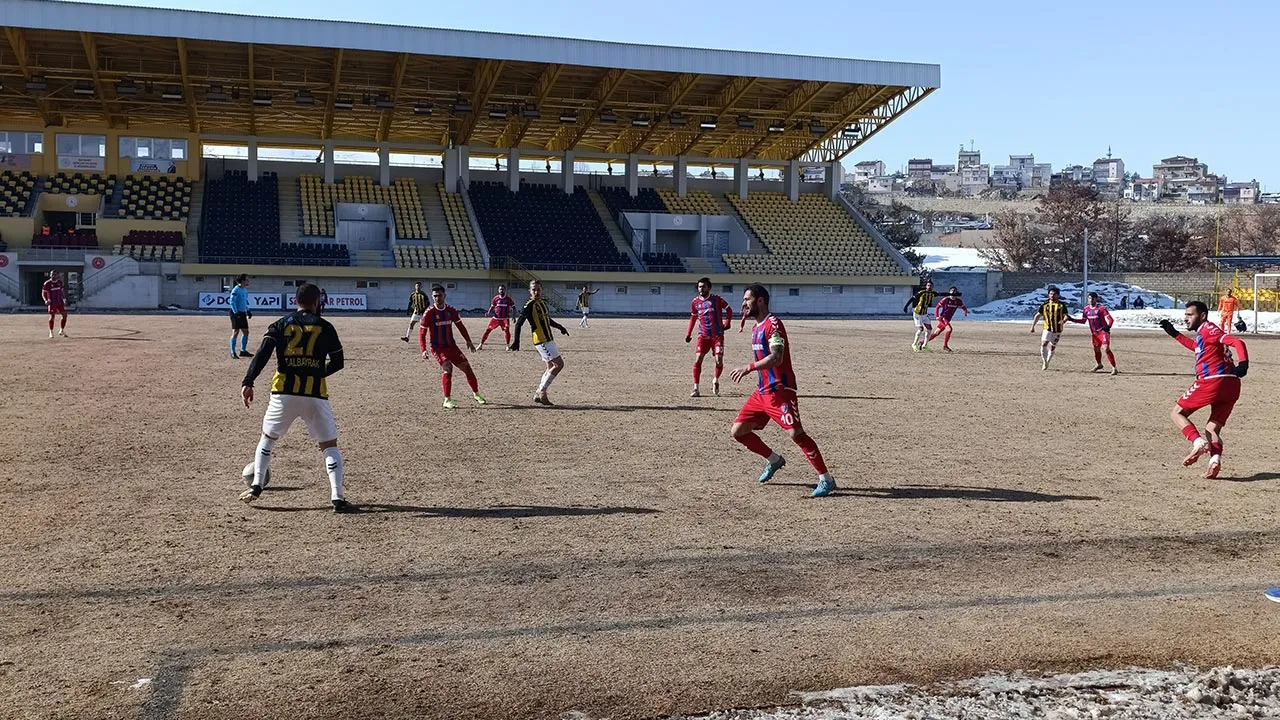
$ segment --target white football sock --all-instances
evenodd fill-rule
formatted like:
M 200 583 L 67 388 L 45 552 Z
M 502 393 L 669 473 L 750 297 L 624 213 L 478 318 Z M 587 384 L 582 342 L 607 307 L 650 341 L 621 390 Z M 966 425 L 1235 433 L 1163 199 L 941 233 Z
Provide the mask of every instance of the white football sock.
M 264 488 L 267 483 L 266 477 L 271 457 L 272 450 L 275 440 L 263 435 L 257 448 L 254 461 L 254 476 L 253 485 L 260 488 Z
M 550 369 L 549 369 L 544 372 L 538 387 L 539 394 L 546 393 L 553 381 L 555 376 Z
M 339 500 L 344 498 L 343 491 L 343 462 L 340 450 L 336 447 L 331 447 L 324 450 L 325 465 L 331 487 L 331 500 Z

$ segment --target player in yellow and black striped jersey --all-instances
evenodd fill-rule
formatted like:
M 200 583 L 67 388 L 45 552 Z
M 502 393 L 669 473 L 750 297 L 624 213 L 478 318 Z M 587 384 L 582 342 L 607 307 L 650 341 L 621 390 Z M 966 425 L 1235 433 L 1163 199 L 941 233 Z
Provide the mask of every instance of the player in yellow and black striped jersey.
M 541 283 L 535 279 L 529 283 L 530 299 L 524 306 L 517 322 L 512 343 L 508 346 L 511 351 L 518 351 L 522 327 L 527 322 L 531 325 L 532 339 L 541 357 L 546 363 L 546 369 L 534 397 L 534 402 L 543 405 L 552 405 L 547 394 L 548 388 L 563 368 L 564 362 L 552 337 L 552 328 L 558 329 L 566 337 L 569 331 L 551 318 L 549 303 L 543 298 Z
M 933 283 L 930 279 L 925 284 L 924 288 L 917 290 L 903 307 L 904 312 L 911 312 L 916 330 L 912 345 L 913 351 L 929 351 L 927 344 L 932 333 L 932 328 L 928 313 L 933 306 L 936 295 Z
M 257 499 L 269 481 L 268 468 L 273 444 L 285 434 L 296 419 L 301 418 L 322 452 L 331 487 L 331 499 L 335 512 L 348 512 L 354 509 L 344 499 L 342 486 L 343 472 L 342 456 L 337 446 L 337 429 L 327 397 L 327 378 L 344 367 L 343 350 L 334 326 L 319 316 L 320 288 L 305 282 L 295 294 L 296 311 L 276 321 L 269 326 L 242 382 L 242 395 L 245 406 L 250 407 L 254 399 L 254 382 L 275 355 L 276 367 L 271 386 L 271 397 L 262 423 L 262 435 L 255 457 L 252 482 L 240 499 L 250 503 Z
M 416 324 L 420 321 L 430 302 L 426 294 L 422 290 L 422 282 L 415 282 L 414 286 L 414 290 L 409 297 L 408 306 L 408 310 L 411 316 L 407 331 L 401 338 L 404 342 L 409 343 L 409 336 L 412 332 Z
M 1066 303 L 1061 300 L 1059 288 L 1051 285 L 1048 289 L 1048 299 L 1039 308 L 1034 317 L 1030 332 L 1034 333 L 1038 323 L 1043 319 L 1044 325 L 1041 350 L 1042 370 L 1047 370 L 1066 323 L 1069 318 L 1069 311 Z

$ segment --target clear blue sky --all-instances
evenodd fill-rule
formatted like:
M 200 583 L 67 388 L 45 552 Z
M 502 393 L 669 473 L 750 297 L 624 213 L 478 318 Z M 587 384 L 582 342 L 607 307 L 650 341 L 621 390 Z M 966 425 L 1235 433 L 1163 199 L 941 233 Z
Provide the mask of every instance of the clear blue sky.
M 1149 178 L 1155 160 L 1177 154 L 1195 156 L 1232 180 L 1257 179 L 1273 190 L 1280 190 L 1280 147 L 1271 131 L 1280 119 L 1280 95 L 1273 86 L 1280 21 L 1280 2 L 1217 3 L 1186 0 L 1081 0 L 1062 4 L 997 0 L 815 3 L 811 20 L 786 13 L 786 3 L 743 0 L 729 3 L 536 0 L 478 0 L 471 2 L 244 0 L 142 0 L 126 4 L 534 34 L 659 44 L 936 63 L 942 66 L 942 88 L 847 158 L 846 164 L 877 158 L 898 169 L 911 157 L 931 157 L 937 162 L 953 163 L 959 145 L 973 140 L 987 162 L 1004 165 L 1008 155 L 1030 153 L 1058 168 L 1104 156 L 1109 144 L 1128 170 Z

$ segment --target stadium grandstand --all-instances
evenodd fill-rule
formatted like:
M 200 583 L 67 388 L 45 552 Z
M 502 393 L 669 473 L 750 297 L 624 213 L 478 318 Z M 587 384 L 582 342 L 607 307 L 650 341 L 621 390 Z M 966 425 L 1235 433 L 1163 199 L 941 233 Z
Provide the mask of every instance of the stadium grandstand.
M 37 303 L 39 274 L 55 268 L 70 275 L 72 295 L 85 307 L 205 306 L 241 271 L 253 275 L 255 292 L 284 295 L 301 278 L 316 280 L 357 308 L 400 309 L 414 280 L 446 283 L 457 306 L 484 307 L 494 285 L 541 278 L 558 304 L 583 283 L 604 288 L 592 307 L 608 312 L 685 312 L 693 280 L 707 274 L 725 294 L 757 281 L 775 288 L 777 310 L 818 314 L 896 312 L 913 277 L 909 265 L 840 194 L 844 159 L 940 86 L 940 69 L 933 65 L 653 46 L 489 33 L 30 0 L 6 0 L 0 55 L 0 307 Z

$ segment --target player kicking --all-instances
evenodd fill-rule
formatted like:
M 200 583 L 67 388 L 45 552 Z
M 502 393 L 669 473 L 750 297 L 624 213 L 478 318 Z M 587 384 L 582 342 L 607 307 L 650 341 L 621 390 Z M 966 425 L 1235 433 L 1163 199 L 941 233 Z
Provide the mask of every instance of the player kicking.
M 582 318 L 580 322 L 580 328 L 589 328 L 588 317 L 589 319 L 590 309 L 589 305 L 591 296 L 599 292 L 599 289 L 593 290 L 589 290 L 587 285 L 583 285 L 577 298 L 577 308 L 581 310 Z
M 558 330 L 567 337 L 569 331 L 551 318 L 549 305 L 542 295 L 542 284 L 536 279 L 529 282 L 530 299 L 525 304 L 517 321 L 513 341 L 508 348 L 513 351 L 519 350 L 521 328 L 526 322 L 530 323 L 532 340 L 547 368 L 542 377 L 533 399 L 535 403 L 547 406 L 553 405 L 548 396 L 548 389 L 563 368 L 564 362 L 552 337 L 552 327 Z
M 1169 335 L 1195 354 L 1195 381 L 1181 397 L 1170 414 L 1173 421 L 1192 444 L 1190 453 L 1184 460 L 1184 467 L 1197 462 L 1201 455 L 1209 454 L 1209 465 L 1203 477 L 1211 479 L 1219 476 L 1223 449 L 1221 431 L 1240 395 L 1241 379 L 1247 374 L 1249 362 L 1246 345 L 1238 337 L 1224 333 L 1221 328 L 1208 321 L 1208 306 L 1199 300 L 1186 303 L 1184 315 L 1187 329 L 1195 334 L 1194 340 L 1181 334 L 1168 319 L 1162 320 L 1159 326 Z M 1210 407 L 1210 415 L 1205 427 L 1207 438 L 1201 435 L 1189 418 L 1192 413 L 1204 407 Z M 1234 351 L 1235 361 L 1227 349 Z
M 1060 298 L 1060 290 L 1055 286 L 1049 286 L 1048 291 L 1048 300 L 1040 306 L 1034 317 L 1030 332 L 1034 334 L 1038 322 L 1043 319 L 1044 323 L 1041 347 L 1042 370 L 1047 370 L 1059 341 L 1069 314 L 1067 306 Z
M 912 350 L 917 352 L 921 351 L 930 352 L 927 346 L 928 341 L 933 338 L 932 326 L 928 314 L 936 297 L 932 280 L 926 282 L 925 287 L 916 291 L 904 306 L 904 312 L 911 311 L 916 330 L 912 345 Z
M 444 398 L 443 407 L 447 409 L 457 408 L 457 403 L 451 398 L 452 382 L 452 371 L 455 366 L 462 370 L 473 393 L 472 397 L 480 405 L 486 404 L 486 399 L 478 392 L 478 381 L 468 361 L 453 337 L 453 327 L 457 327 L 469 350 L 476 351 L 471 338 L 456 309 L 446 304 L 446 294 L 443 286 L 436 284 L 431 287 L 432 304 L 422 316 L 419 332 L 420 349 L 424 360 L 430 355 L 438 363 L 442 370 L 441 380 Z
M 411 316 L 409 324 L 405 334 L 401 338 L 404 342 L 408 343 L 410 334 L 414 328 L 422 319 L 422 315 L 426 311 L 428 304 L 427 296 L 422 290 L 422 282 L 415 282 L 414 286 L 414 290 L 409 297 L 407 309 Z
M 65 330 L 67 319 L 65 288 L 60 275 L 57 271 L 50 271 L 48 277 L 42 285 L 42 299 L 46 305 L 49 316 L 48 324 L 50 340 L 55 337 L 54 332 L 55 316 L 61 315 L 61 320 L 58 335 L 62 337 L 67 337 Z
M 758 373 L 758 387 L 741 409 L 732 427 L 733 438 L 751 451 L 767 459 L 767 464 L 758 481 L 766 482 L 785 465 L 785 459 L 770 448 L 756 433 L 772 420 L 785 430 L 808 459 L 818 474 L 818 483 L 812 494 L 813 498 L 829 495 L 836 489 L 835 480 L 828 470 L 816 442 L 806 434 L 801 424 L 796 387 L 786 331 L 781 321 L 768 311 L 769 294 L 765 286 L 749 285 L 744 293 L 742 313 L 755 321 L 752 338 L 754 362 L 731 371 L 731 378 L 735 384 L 754 371 Z
M 1095 291 L 1087 294 L 1087 304 L 1082 310 L 1082 317 L 1077 319 L 1073 317 L 1068 318 L 1072 323 L 1083 324 L 1087 323 L 1091 334 L 1095 359 L 1095 367 L 1092 371 L 1096 373 L 1103 370 L 1102 357 L 1105 355 L 1111 367 L 1111 375 L 1118 375 L 1118 370 L 1115 358 L 1110 345 L 1110 333 L 1114 321 L 1108 310 L 1101 304 L 1099 296 Z
M 250 407 L 254 399 L 254 383 L 274 353 L 277 367 L 272 380 L 270 400 L 262 423 L 262 435 L 255 454 L 253 482 L 239 498 L 247 503 L 255 501 L 266 486 L 273 445 L 286 434 L 294 421 L 300 417 L 322 452 L 331 489 L 331 500 L 334 512 L 343 513 L 355 510 L 345 499 L 343 491 L 343 459 L 337 444 L 337 429 L 327 396 L 327 378 L 344 367 L 342 346 L 334 327 L 316 314 L 320 301 L 320 289 L 308 282 L 297 289 L 295 299 L 297 310 L 270 325 L 247 371 L 242 384 L 242 396 L 245 407 Z
M 943 349 L 947 352 L 952 352 L 949 343 L 952 332 L 952 320 L 957 310 L 962 310 L 967 318 L 969 311 L 965 305 L 957 288 L 953 286 L 949 289 L 948 294 L 940 299 L 934 309 L 938 327 L 928 335 L 926 342 L 931 341 L 939 335 L 943 335 Z
M 690 397 L 700 397 L 699 387 L 703 358 L 710 352 L 715 360 L 713 387 L 713 395 L 719 395 L 720 389 L 719 381 L 723 367 L 724 341 L 724 331 L 731 326 L 732 312 L 730 306 L 722 297 L 711 293 L 711 280 L 705 277 L 697 281 L 697 294 L 691 304 L 691 313 L 686 335 L 685 343 L 691 342 L 694 325 L 698 325 L 698 339 L 695 348 L 695 358 L 693 366 L 693 389 Z
M 501 328 L 504 334 L 505 344 L 509 346 L 511 342 L 510 325 L 510 320 L 515 304 L 514 300 L 508 296 L 504 285 L 498 285 L 497 293 L 491 300 L 491 304 L 486 314 L 490 319 L 487 327 L 482 336 L 478 347 L 482 350 L 488 337 L 493 330 Z

